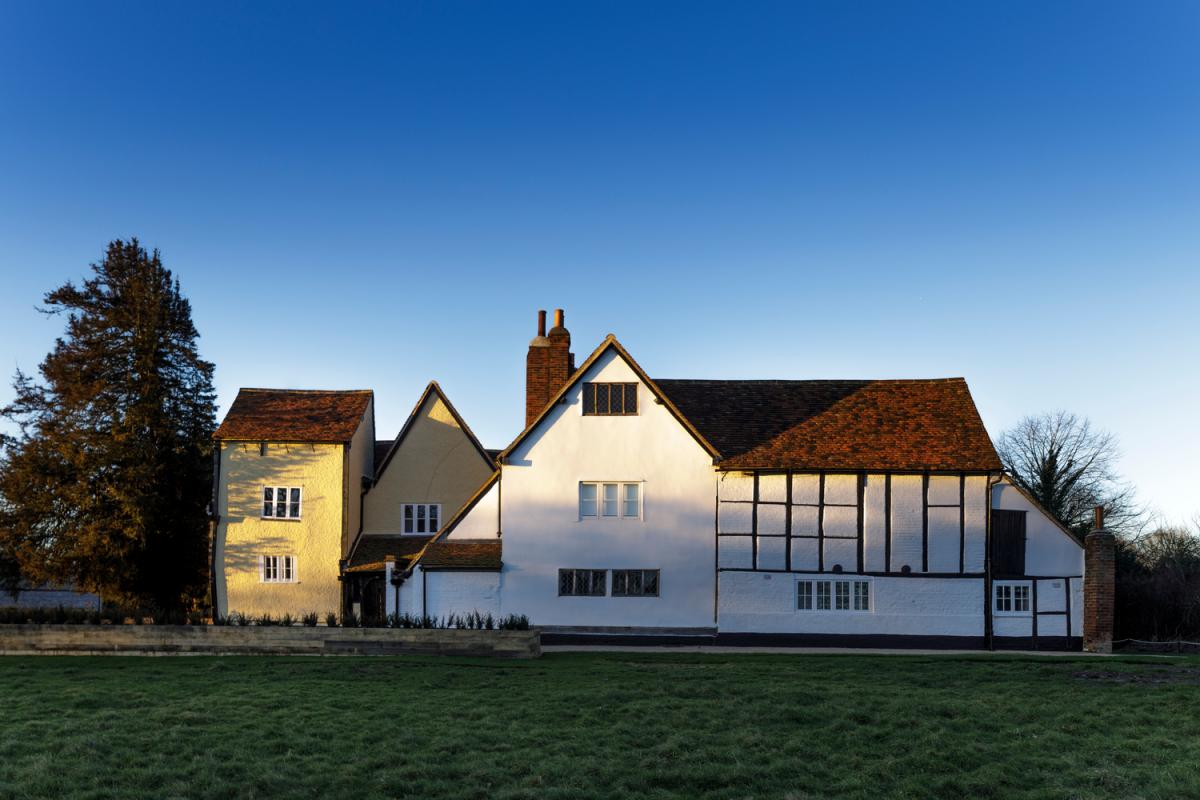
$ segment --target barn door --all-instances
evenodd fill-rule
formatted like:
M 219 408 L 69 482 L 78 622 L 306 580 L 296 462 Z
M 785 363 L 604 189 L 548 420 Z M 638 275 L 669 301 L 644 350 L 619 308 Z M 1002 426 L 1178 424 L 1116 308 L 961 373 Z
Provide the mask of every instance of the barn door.
M 1013 510 L 993 509 L 991 513 L 991 525 L 992 529 L 991 548 L 992 576 L 1023 576 L 1025 572 L 1026 538 L 1026 512 Z

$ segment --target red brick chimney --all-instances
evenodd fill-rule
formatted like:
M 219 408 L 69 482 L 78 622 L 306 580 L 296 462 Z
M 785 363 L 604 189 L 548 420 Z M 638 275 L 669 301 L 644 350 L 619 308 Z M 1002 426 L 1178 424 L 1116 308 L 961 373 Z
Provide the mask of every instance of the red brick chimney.
M 1112 651 L 1114 624 L 1115 578 L 1115 536 L 1104 528 L 1104 515 L 1102 505 L 1095 508 L 1095 529 L 1085 537 L 1084 601 L 1083 618 L 1083 649 L 1090 652 L 1108 653 Z
M 564 314 L 562 309 L 556 309 L 554 319 L 554 325 L 547 334 L 546 327 L 546 313 L 543 309 L 538 312 L 538 334 L 531 340 L 527 354 L 526 407 L 526 428 L 539 416 L 554 396 L 565 384 L 574 371 L 574 357 L 570 350 L 570 335 L 564 325 Z

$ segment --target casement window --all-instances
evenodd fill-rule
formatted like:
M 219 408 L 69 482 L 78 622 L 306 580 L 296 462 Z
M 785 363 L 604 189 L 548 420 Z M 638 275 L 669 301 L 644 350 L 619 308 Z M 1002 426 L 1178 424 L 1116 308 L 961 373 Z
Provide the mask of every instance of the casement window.
M 796 609 L 802 611 L 858 611 L 863 612 L 871 610 L 871 600 L 870 581 L 862 579 L 850 579 L 846 580 L 801 580 L 796 583 L 797 590 Z
M 262 519 L 301 519 L 301 487 L 283 487 L 263 486 L 263 496 Z
M 269 556 L 265 555 L 259 557 L 260 567 L 260 581 L 266 583 L 293 583 L 297 581 L 296 564 L 295 557 L 290 555 L 278 556 Z
M 560 569 L 558 573 L 559 596 L 605 596 L 607 592 L 606 582 L 607 570 L 579 569 Z
M 581 519 L 594 519 L 599 517 L 614 518 L 637 519 L 641 517 L 641 500 L 640 483 L 595 482 L 584 482 L 579 484 L 579 514 Z
M 584 382 L 583 387 L 583 397 L 582 402 L 584 415 L 609 416 L 628 416 L 637 414 L 637 383 L 618 383 Z
M 659 597 L 659 580 L 660 570 L 612 570 L 612 597 Z
M 403 504 L 402 529 L 403 534 L 432 534 L 438 532 L 441 519 L 441 504 Z
M 993 584 L 994 604 L 993 609 L 995 614 L 1003 616 L 1028 616 L 1031 612 L 1031 587 L 1029 582 L 998 581 Z

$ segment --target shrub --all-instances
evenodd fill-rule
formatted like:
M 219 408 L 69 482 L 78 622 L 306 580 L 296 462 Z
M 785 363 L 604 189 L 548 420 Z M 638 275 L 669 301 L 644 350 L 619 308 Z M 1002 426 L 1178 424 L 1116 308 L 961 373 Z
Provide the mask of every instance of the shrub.
M 499 628 L 502 630 L 528 630 L 530 626 L 528 618 L 525 614 L 517 615 L 510 614 L 500 619 Z
M 358 616 L 351 612 L 343 615 L 341 619 L 341 627 L 354 628 L 360 627 L 360 620 Z
M 327 612 L 325 616 L 325 622 L 328 627 L 338 627 L 338 618 L 336 613 L 332 612 Z
M 279 625 L 286 627 L 290 627 L 294 626 L 295 622 L 293 618 L 289 613 L 285 613 L 279 621 Z
M 301 622 L 304 627 L 315 627 L 318 623 L 318 616 L 316 612 L 305 613 L 301 618 Z
M 265 613 L 256 618 L 256 624 L 260 626 L 274 626 L 280 624 L 270 613 Z

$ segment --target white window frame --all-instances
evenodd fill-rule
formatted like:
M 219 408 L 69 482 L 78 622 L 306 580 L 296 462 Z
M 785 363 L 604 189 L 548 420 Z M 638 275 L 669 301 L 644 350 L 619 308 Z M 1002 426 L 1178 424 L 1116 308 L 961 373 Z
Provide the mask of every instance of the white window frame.
M 795 582 L 793 597 L 793 612 L 807 614 L 864 614 L 873 613 L 875 608 L 875 592 L 872 578 L 852 574 L 847 576 L 807 575 L 798 577 Z M 859 584 L 865 585 L 867 608 L 859 608 Z M 839 603 L 844 596 L 845 608 L 839 608 Z M 822 603 L 827 603 L 829 607 L 822 607 Z
M 296 556 L 289 554 L 284 555 L 262 555 L 258 556 L 259 568 L 260 583 L 285 584 L 291 584 L 298 583 L 298 562 Z M 290 571 L 290 575 L 286 574 Z
M 442 513 L 442 503 L 401 503 L 401 509 L 400 526 L 402 535 L 435 535 L 445 523 Z M 424 518 L 427 531 L 416 531 L 418 515 L 417 511 L 418 507 L 425 508 Z M 436 530 L 429 530 L 430 508 L 436 509 L 438 526 Z M 411 507 L 414 531 L 405 530 L 406 520 L 406 511 Z
M 1031 617 L 1034 613 L 1032 596 L 1032 580 L 995 580 L 993 584 L 991 603 L 993 614 L 998 617 Z M 1006 600 L 1009 610 L 1001 610 L 1001 600 Z M 1026 608 L 1020 609 L 1022 601 Z
M 644 497 L 644 481 L 607 480 L 605 481 L 581 481 L 578 486 L 578 521 L 607 520 L 639 520 L 643 519 Z M 616 514 L 605 515 L 605 486 L 616 486 Z M 637 486 L 637 515 L 626 515 L 626 494 L 630 486 Z M 594 514 L 584 514 L 584 487 L 593 487 L 595 494 Z
M 294 521 L 303 519 L 303 487 L 297 486 L 279 486 L 272 484 L 265 484 L 261 488 L 259 498 L 260 518 L 264 520 Z M 272 509 L 279 509 L 278 493 L 283 490 L 286 494 L 285 509 L 287 513 L 283 516 L 265 513 L 266 497 L 266 490 L 272 490 Z M 291 513 L 292 502 L 291 497 L 293 491 L 298 492 L 297 511 L 294 517 Z

